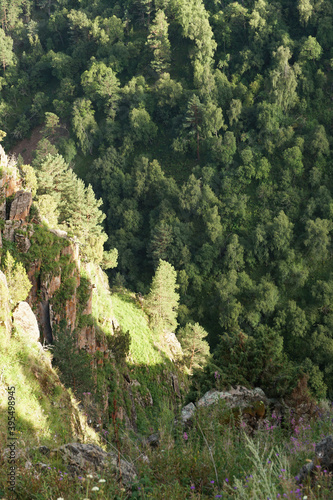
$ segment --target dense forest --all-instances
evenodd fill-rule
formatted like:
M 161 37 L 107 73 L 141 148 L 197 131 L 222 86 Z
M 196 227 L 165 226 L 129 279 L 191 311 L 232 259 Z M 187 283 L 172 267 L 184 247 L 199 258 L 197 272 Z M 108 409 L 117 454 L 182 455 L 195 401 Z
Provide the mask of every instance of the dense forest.
M 333 184 L 331 151 L 333 110 L 333 6 L 330 0 L 231 1 L 195 0 L 89 0 L 0 0 L 0 128 L 8 134 L 3 142 L 6 151 L 13 150 L 38 127 L 42 136 L 32 163 L 38 179 L 38 207 L 51 224 L 68 225 L 83 242 L 87 258 L 105 259 L 111 283 L 147 295 L 160 260 L 169 263 L 176 272 L 180 301 L 177 319 L 181 337 L 195 324 L 199 332 L 207 331 L 213 357 L 203 376 L 213 381 L 217 370 L 226 381 L 258 384 L 270 393 L 283 392 L 301 369 L 309 375 L 309 385 L 317 396 L 333 395 L 333 275 L 332 256 Z M 109 252 L 101 256 L 104 241 Z M 118 268 L 112 267 L 118 252 Z

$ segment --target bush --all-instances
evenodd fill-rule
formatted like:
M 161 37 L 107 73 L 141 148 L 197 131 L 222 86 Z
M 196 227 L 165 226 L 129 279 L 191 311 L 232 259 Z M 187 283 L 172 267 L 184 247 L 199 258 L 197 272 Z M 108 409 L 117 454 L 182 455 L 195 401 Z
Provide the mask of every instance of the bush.
M 13 309 L 20 301 L 24 301 L 27 297 L 31 287 L 32 286 L 25 270 L 22 263 L 15 261 L 11 254 L 7 251 L 5 262 L 5 272 L 9 293 L 10 302 Z
M 129 353 L 130 347 L 131 339 L 129 331 L 123 332 L 119 326 L 115 331 L 113 336 L 107 337 L 108 348 L 109 348 L 115 357 L 117 361 L 125 359 Z
M 92 373 L 91 360 L 91 356 L 83 350 L 79 350 L 77 344 L 77 333 L 74 329 L 72 333 L 63 320 L 59 326 L 54 328 L 54 339 L 53 354 L 55 363 L 60 371 L 60 378 L 65 385 L 72 388 L 74 392 L 81 394 L 85 391 L 90 391 L 94 385 Z
M 192 386 L 189 398 L 192 401 L 216 385 L 217 380 L 220 386 L 241 385 L 248 387 L 261 387 L 269 397 L 278 397 L 291 393 L 301 373 L 301 368 L 292 364 L 283 351 L 283 340 L 275 331 L 267 327 L 259 326 L 255 332 L 255 336 L 250 336 L 240 332 L 234 335 L 225 334 L 220 337 L 220 341 L 208 364 L 202 372 L 196 371 L 193 376 Z

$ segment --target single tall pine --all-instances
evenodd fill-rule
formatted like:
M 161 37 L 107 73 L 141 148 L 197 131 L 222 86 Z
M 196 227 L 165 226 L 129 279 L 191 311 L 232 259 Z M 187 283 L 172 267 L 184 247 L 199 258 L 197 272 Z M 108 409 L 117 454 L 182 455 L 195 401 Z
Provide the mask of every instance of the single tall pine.
M 177 326 L 177 312 L 179 300 L 179 295 L 176 291 L 178 288 L 176 281 L 177 274 L 173 266 L 169 263 L 160 259 L 159 263 L 152 281 L 151 289 L 147 299 L 147 304 L 153 326 L 160 330 L 165 330 L 174 331 Z

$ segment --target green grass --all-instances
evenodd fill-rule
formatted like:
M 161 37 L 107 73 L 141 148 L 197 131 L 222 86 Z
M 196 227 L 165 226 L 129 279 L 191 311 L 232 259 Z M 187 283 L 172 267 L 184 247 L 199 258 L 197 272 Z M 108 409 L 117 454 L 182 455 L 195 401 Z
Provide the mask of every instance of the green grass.
M 121 327 L 125 331 L 129 331 L 131 336 L 130 357 L 130 364 L 150 366 L 158 364 L 163 362 L 163 356 L 155 346 L 158 342 L 159 338 L 157 334 L 153 333 L 149 327 L 147 317 L 129 294 L 122 294 L 118 293 L 112 295 L 112 302 L 114 313 Z
M 69 391 L 62 385 L 56 372 L 51 365 L 51 357 L 49 352 L 40 351 L 37 343 L 29 340 L 23 333 L 15 333 L 7 343 L 1 341 L 0 357 L 1 375 L 0 388 L 1 394 L 0 405 L 1 409 L 0 428 L 1 442 L 5 442 L 7 433 L 7 387 L 15 386 L 16 427 L 20 441 L 24 446 L 42 444 L 53 446 L 77 439 L 83 440 L 92 438 L 95 442 L 99 440 L 94 432 L 88 427 L 83 416 L 78 410 L 77 403 Z
M 107 336 L 112 334 L 112 319 L 115 318 L 124 332 L 129 331 L 131 339 L 130 351 L 128 362 L 133 365 L 144 365 L 149 366 L 163 363 L 165 360 L 165 356 L 159 349 L 159 335 L 155 333 L 149 328 L 148 317 L 136 302 L 134 294 L 127 291 L 112 293 L 109 289 L 107 277 L 100 269 L 90 263 L 86 267 L 82 272 L 91 282 L 95 286 L 93 296 L 92 314 L 99 326 Z

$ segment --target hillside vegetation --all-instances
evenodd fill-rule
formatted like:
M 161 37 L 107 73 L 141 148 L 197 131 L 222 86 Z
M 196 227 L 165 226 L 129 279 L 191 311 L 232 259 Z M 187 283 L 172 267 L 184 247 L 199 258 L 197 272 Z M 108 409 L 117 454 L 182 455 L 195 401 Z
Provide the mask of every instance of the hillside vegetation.
M 0 268 L 7 281 L 0 280 L 0 369 L 1 409 L 5 408 L 6 384 L 16 384 L 21 394 L 18 425 L 24 451 L 20 463 L 22 480 L 16 489 L 22 499 L 84 498 L 95 494 L 107 498 L 280 498 L 330 498 L 330 469 L 321 470 L 304 485 L 295 484 L 294 477 L 313 451 L 313 443 L 332 430 L 331 411 L 324 399 L 333 397 L 333 243 L 333 128 L 333 5 L 331 0 L 154 0 L 0 0 L 0 142 L 15 156 L 7 157 L 0 146 Z M 137 482 L 126 485 L 110 476 L 92 491 L 90 478 L 56 478 L 35 472 L 25 461 L 44 459 L 35 446 L 50 445 L 57 435 L 56 445 L 75 439 L 100 443 L 124 456 L 138 470 Z M 210 389 L 222 391 L 239 385 L 247 388 L 260 387 L 271 401 L 262 411 L 248 409 L 259 420 L 250 431 L 240 415 L 221 405 L 198 410 L 190 428 L 182 427 L 179 410 L 186 403 L 196 402 Z M 12 320 L 21 303 L 28 300 L 52 356 L 36 344 L 30 345 Z M 291 405 L 280 418 L 272 408 L 277 400 Z M 6 422 L 0 420 L 0 436 L 4 437 Z
M 2 60 L 0 118 L 7 135 L 5 145 L 12 146 L 39 126 L 43 137 L 35 162 L 37 169 L 43 155 L 60 153 L 103 200 L 107 248 L 118 250 L 118 267 L 109 273 L 112 284 L 147 294 L 160 258 L 176 268 L 181 299 L 178 318 L 181 327 L 197 322 L 205 328 L 212 349 L 226 338 L 244 335 L 246 345 L 268 337 L 274 353 L 282 348 L 293 367 L 307 372 L 311 389 L 317 396 L 332 395 L 331 302 L 332 160 L 330 147 L 332 140 L 332 3 L 328 0 L 215 2 L 197 0 L 161 2 L 58 1 L 34 2 L 20 0 L 14 4 L 4 2 L 1 11 Z M 100 215 L 90 189 L 79 183 L 76 188 L 77 200 L 86 200 L 80 210 L 91 206 L 92 228 Z M 67 223 L 74 207 L 65 207 L 61 197 L 58 207 L 58 223 Z M 43 185 L 38 192 L 40 207 L 48 207 Z M 44 165 L 39 178 L 51 168 L 51 163 Z M 91 240 L 100 235 L 90 230 Z M 87 250 L 96 243 L 87 240 Z M 254 383 L 262 384 L 260 373 Z M 80 236 L 86 239 L 87 227 Z M 263 366 L 269 361 L 258 359 Z

